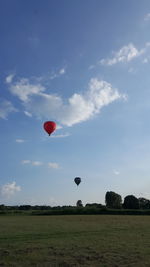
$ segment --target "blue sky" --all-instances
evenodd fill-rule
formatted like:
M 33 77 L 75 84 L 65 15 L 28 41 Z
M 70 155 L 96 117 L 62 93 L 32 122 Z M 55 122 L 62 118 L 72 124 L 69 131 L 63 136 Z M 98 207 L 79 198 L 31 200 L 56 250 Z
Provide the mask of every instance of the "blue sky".
M 83 204 L 95 202 L 104 203 L 106 191 L 115 191 L 124 197 L 129 194 L 150 198 L 150 125 L 149 121 L 150 107 L 150 12 L 150 2 L 145 0 L 120 1 L 88 0 L 76 1 L 70 0 L 54 1 L 30 0 L 32 1 L 7 0 L 0 2 L 0 112 L 0 171 L 0 202 L 6 204 L 23 204 L 74 205 L 78 199 L 82 199 Z M 57 129 L 50 138 L 43 129 L 43 123 L 47 120 L 54 120 L 57 124 Z M 80 176 L 83 182 L 77 187 L 73 181 L 75 176 Z

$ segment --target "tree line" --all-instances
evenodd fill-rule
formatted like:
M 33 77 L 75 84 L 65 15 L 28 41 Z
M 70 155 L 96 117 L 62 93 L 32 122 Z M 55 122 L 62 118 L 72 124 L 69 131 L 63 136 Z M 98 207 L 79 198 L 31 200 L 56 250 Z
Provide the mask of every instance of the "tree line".
M 81 200 L 77 201 L 76 205 L 72 206 L 70 205 L 60 206 L 56 206 L 52 207 L 47 205 L 36 205 L 32 206 L 32 205 L 9 206 L 7 206 L 3 204 L 0 205 L 0 214 L 23 214 L 23 213 L 31 215 L 53 215 L 86 214 L 127 214 L 150 215 L 150 200 L 142 197 L 138 198 L 133 195 L 129 195 L 124 198 L 124 201 L 122 201 L 122 197 L 118 193 L 111 191 L 107 191 L 105 195 L 105 205 L 98 203 L 88 203 L 84 205 L 83 205 Z
M 106 191 L 105 199 L 106 207 L 114 209 L 121 209 L 119 208 L 128 209 L 150 209 L 150 200 L 142 197 L 138 198 L 133 195 L 128 195 L 124 198 L 124 202 L 123 203 L 121 195 L 118 194 L 112 191 L 108 191 L 107 193 Z
M 127 195 L 124 199 L 124 201 L 122 201 L 122 199 L 121 195 L 115 192 L 111 191 L 107 191 L 105 195 L 105 205 L 97 204 L 99 203 L 95 203 L 89 204 L 91 203 L 86 204 L 85 207 L 99 207 L 99 208 L 103 206 L 103 207 L 105 206 L 106 208 L 113 209 L 150 209 L 150 200 L 142 197 L 138 198 L 133 195 Z M 78 200 L 76 204 L 79 207 L 83 207 L 82 201 L 80 200 Z

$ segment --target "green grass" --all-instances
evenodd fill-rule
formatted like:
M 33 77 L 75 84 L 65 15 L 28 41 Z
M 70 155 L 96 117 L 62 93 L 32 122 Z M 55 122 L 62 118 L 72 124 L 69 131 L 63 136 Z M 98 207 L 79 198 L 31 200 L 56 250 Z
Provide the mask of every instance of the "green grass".
M 116 266 L 134 266 L 138 267 L 146 266 L 150 266 L 150 216 L 129 216 L 107 215 L 87 215 L 65 216 L 4 216 L 0 215 L 0 266 L 16 266 L 23 267 L 34 266 L 39 266 L 43 267 L 47 266 L 54 267 L 58 266 L 62 267 L 73 266 L 90 266 L 94 267 L 109 266 L 111 267 Z

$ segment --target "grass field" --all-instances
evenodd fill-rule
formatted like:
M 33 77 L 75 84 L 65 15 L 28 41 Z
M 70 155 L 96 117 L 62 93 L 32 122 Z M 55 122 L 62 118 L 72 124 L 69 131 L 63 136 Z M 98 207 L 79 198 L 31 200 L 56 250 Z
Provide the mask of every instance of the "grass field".
M 48 266 L 58 266 L 62 267 L 73 266 L 91 266 L 95 267 L 100 266 L 134 266 L 138 267 L 146 266 L 150 266 L 150 216 L 129 216 L 107 215 L 78 215 L 74 216 L 0 216 L 0 266 L 26 266 L 39 266 L 43 267 Z

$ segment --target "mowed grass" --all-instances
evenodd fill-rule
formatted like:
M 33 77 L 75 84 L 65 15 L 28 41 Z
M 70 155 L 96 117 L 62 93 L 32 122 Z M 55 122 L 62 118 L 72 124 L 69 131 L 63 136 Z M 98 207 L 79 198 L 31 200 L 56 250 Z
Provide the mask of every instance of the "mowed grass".
M 134 266 L 138 267 L 146 266 L 150 266 L 150 216 L 132 216 L 110 215 L 77 215 L 73 216 L 69 215 L 67 216 L 0 216 L 0 266 L 39 266 L 43 267 L 48 266 L 60 266 L 64 267 L 71 266 L 111 266 Z

